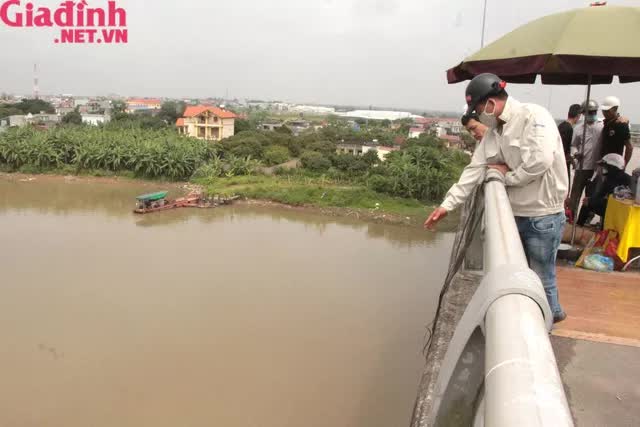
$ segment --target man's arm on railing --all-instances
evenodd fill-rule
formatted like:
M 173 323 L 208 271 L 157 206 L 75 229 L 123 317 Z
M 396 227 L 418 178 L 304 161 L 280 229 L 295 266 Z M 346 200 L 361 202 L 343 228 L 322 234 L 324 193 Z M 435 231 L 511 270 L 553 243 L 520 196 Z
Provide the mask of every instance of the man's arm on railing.
M 444 200 L 440 206 L 450 212 L 456 209 L 464 203 L 473 190 L 476 185 L 482 183 L 485 173 L 487 163 L 483 147 L 478 147 L 474 153 L 470 164 L 465 167 L 457 183 L 452 186 L 447 193 Z

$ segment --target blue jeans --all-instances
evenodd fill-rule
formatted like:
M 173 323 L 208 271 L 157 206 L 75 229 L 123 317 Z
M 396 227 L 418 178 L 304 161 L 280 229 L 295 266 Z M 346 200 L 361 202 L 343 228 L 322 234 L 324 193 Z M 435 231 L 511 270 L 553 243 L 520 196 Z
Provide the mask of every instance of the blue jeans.
M 566 219 L 564 212 L 540 217 L 515 217 L 516 222 L 525 253 L 530 267 L 540 278 L 544 288 L 549 305 L 554 316 L 560 315 L 563 311 L 559 301 L 556 279 L 556 257 L 558 248 L 560 244 Z

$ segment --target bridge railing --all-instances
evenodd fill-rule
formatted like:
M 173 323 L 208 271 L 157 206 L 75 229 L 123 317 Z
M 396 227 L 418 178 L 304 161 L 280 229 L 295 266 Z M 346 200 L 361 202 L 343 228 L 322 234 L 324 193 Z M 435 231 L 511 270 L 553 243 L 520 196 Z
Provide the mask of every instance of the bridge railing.
M 540 279 L 529 267 L 506 192 L 502 175 L 496 171 L 489 171 L 484 189 L 484 231 L 483 254 L 484 277 L 457 326 L 442 362 L 434 390 L 433 403 L 425 426 L 448 425 L 460 408 L 460 402 L 474 401 L 474 426 L 507 427 L 515 426 L 534 427 L 557 427 L 574 426 L 549 337 L 553 319 Z

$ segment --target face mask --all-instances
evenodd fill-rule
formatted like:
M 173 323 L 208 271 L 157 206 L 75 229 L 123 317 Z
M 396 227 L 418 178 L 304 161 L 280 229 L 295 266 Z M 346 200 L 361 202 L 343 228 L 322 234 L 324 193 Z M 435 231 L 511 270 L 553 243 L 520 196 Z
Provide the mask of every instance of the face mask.
M 604 167 L 606 168 L 603 168 L 602 173 L 603 175 L 607 175 L 609 172 L 608 168 Z
M 595 114 L 588 114 L 586 119 L 587 123 L 595 123 L 597 120 L 597 113 Z
M 485 104 L 484 110 L 479 116 L 480 122 L 486 126 L 491 129 L 496 128 L 498 123 L 495 115 L 495 111 L 496 105 L 494 101 L 488 100 Z M 493 108 L 491 113 L 487 113 L 487 107 L 489 102 L 493 103 Z

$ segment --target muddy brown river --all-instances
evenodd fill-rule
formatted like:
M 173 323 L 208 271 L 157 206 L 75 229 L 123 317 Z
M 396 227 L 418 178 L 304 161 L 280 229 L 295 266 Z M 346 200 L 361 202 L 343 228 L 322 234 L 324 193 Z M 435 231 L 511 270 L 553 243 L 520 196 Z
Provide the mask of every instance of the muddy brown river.
M 361 222 L 354 218 L 337 218 L 287 209 L 239 205 L 214 209 L 183 209 L 140 216 L 132 214 L 135 195 L 163 188 L 157 185 L 92 183 L 41 178 L 28 182 L 0 176 L 0 426 L 100 427 L 104 426 L 337 427 L 407 426 L 409 422 L 423 363 L 422 349 L 426 324 L 430 321 L 447 266 L 453 235 L 427 233 L 419 229 Z

